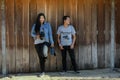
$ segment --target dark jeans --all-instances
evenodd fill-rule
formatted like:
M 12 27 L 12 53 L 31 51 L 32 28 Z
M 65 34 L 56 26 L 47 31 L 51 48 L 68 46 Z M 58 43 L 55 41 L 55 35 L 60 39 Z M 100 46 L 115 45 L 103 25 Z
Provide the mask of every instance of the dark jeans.
M 70 55 L 71 61 L 75 72 L 76 70 L 77 72 L 77 68 L 75 58 L 74 49 L 71 49 L 70 46 L 63 46 L 63 48 L 65 49 L 61 50 L 62 54 L 62 58 L 63 70 L 66 71 L 67 71 L 66 59 L 67 51 L 69 52 L 69 57 Z
M 35 44 L 35 48 L 37 52 L 39 58 L 41 71 L 42 72 L 46 71 L 45 70 L 45 63 L 46 59 L 43 55 L 43 46 L 45 45 L 41 44 Z

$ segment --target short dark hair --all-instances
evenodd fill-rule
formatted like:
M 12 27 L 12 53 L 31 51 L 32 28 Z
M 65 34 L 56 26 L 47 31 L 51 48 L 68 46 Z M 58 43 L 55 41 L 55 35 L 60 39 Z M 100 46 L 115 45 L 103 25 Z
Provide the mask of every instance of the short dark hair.
M 70 16 L 63 16 L 63 24 L 65 19 L 66 20 L 68 18 L 70 18 Z

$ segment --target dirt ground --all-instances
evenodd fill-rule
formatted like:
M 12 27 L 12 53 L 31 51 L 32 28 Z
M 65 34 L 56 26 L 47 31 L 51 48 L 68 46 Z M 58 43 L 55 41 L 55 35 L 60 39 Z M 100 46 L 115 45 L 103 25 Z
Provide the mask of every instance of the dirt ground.
M 95 70 L 80 70 L 80 72 L 81 73 L 77 74 L 72 71 L 68 71 L 68 72 L 64 74 L 60 74 L 60 72 L 46 72 L 45 75 L 40 76 L 40 73 L 28 73 L 14 74 L 10 74 L 6 76 L 2 76 L 1 74 L 0 80 L 120 80 L 120 70 L 118 69 L 110 70 L 112 69 L 97 69 Z

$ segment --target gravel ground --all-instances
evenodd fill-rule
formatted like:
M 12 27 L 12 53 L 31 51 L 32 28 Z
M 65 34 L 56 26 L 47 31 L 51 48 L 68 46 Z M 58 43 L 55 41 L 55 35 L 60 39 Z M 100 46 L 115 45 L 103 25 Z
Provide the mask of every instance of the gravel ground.
M 0 79 L 1 80 L 120 80 L 120 70 L 118 69 L 110 70 L 112 69 L 98 69 L 94 70 L 80 70 L 80 72 L 81 73 L 77 74 L 72 71 L 71 71 L 66 72 L 68 73 L 62 74 L 59 72 L 46 72 L 45 75 L 40 75 L 40 73 L 28 73 L 14 74 L 10 74 L 6 76 L 2 76 L 1 74 Z

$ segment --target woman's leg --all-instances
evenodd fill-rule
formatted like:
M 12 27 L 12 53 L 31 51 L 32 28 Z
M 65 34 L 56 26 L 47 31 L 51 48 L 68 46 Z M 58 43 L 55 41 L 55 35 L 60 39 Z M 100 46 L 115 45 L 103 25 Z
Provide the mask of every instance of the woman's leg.
M 41 72 L 45 72 L 45 63 L 46 59 L 44 57 L 40 57 L 40 60 Z
M 45 44 L 43 47 L 43 51 L 44 57 L 46 57 L 47 59 L 48 53 L 48 48 Z
M 43 51 L 43 44 L 39 44 L 35 45 L 36 50 L 38 54 L 40 64 L 41 72 L 44 72 L 45 70 L 45 58 L 43 57 L 43 53 L 40 51 Z

